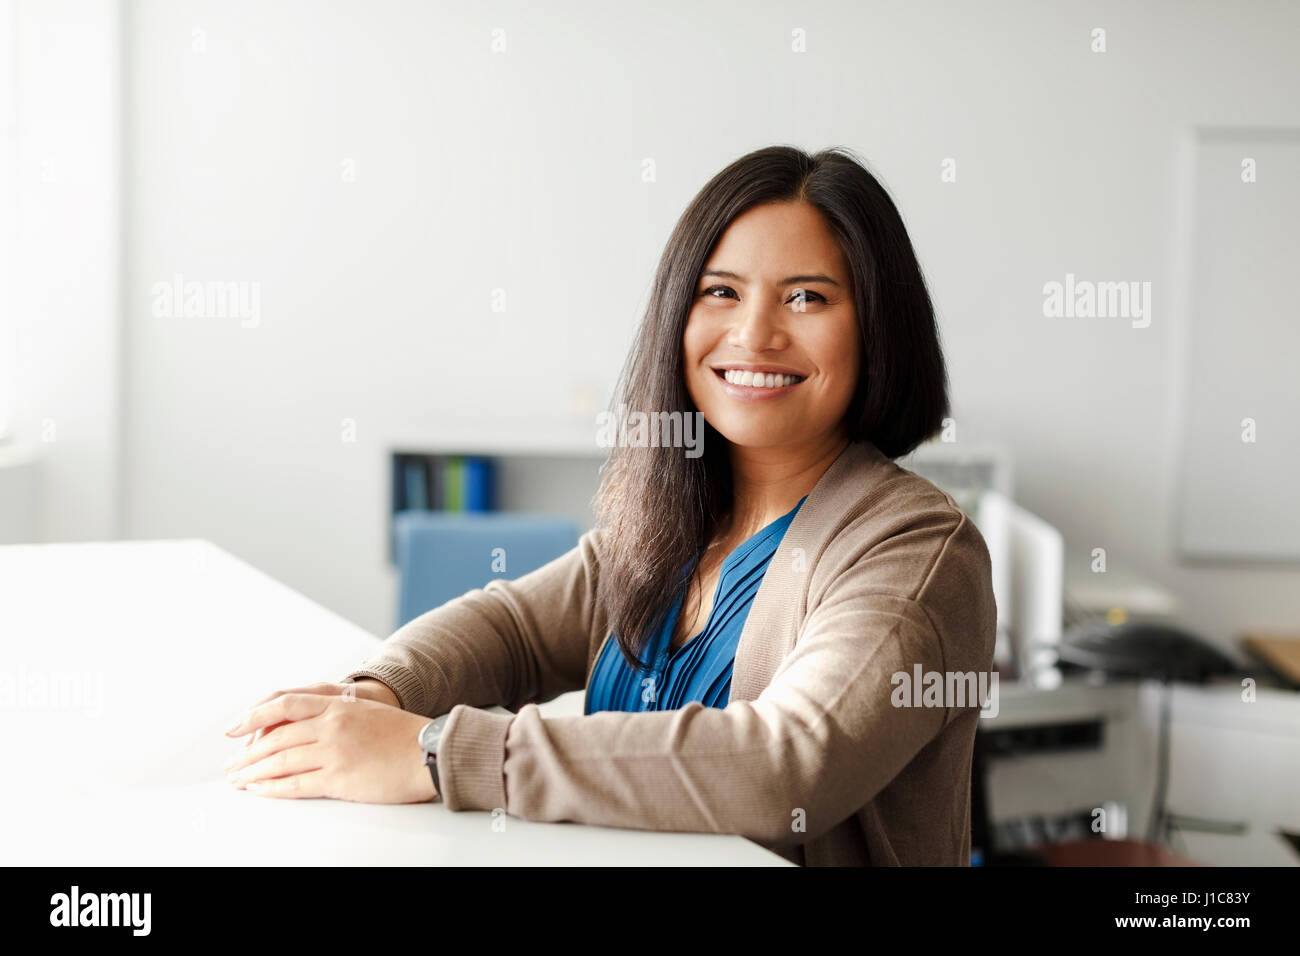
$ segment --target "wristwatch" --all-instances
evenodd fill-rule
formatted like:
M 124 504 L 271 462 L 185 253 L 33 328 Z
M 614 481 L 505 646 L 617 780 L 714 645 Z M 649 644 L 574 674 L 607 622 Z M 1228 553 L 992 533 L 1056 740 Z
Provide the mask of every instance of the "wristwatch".
M 442 800 L 442 792 L 437 769 L 437 751 L 444 727 L 450 714 L 444 714 L 432 720 L 421 728 L 419 736 L 419 743 L 425 754 L 425 764 L 429 768 L 436 794 L 435 800 Z

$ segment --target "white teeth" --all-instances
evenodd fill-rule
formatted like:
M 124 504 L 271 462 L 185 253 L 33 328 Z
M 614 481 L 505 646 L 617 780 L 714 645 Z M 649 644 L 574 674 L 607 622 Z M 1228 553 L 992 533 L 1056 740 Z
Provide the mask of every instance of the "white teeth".
M 754 372 L 742 370 L 729 369 L 724 371 L 724 378 L 729 384 L 761 388 L 774 388 L 787 386 L 803 380 L 796 375 Z

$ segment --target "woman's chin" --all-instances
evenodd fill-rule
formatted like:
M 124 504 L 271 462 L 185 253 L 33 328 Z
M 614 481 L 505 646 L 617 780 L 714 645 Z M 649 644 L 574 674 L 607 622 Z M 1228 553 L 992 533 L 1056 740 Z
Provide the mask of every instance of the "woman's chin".
M 738 422 L 730 421 L 719 424 L 711 421 L 715 428 L 731 445 L 749 448 L 763 448 L 784 446 L 797 443 L 801 437 L 798 430 L 787 426 L 783 423 L 763 422 Z

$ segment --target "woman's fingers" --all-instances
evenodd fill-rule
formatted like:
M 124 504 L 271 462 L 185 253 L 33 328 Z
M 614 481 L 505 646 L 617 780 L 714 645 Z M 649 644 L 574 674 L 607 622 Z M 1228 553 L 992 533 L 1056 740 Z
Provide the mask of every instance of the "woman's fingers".
M 324 769 L 257 781 L 249 784 L 245 789 L 260 796 L 283 798 L 310 798 L 329 797 L 329 775 Z
M 260 731 L 262 736 L 257 740 L 246 743 L 242 750 L 233 756 L 224 768 L 228 774 L 234 773 L 275 753 L 294 747 L 315 743 L 318 741 L 316 721 L 309 719 L 278 724 Z
M 261 698 L 252 706 L 255 708 L 283 696 L 290 694 L 313 694 L 326 696 L 357 697 L 356 683 L 351 681 L 335 682 L 323 681 L 297 688 L 278 690 Z M 245 746 L 251 745 L 273 728 L 267 727 L 254 732 L 245 742 Z M 379 684 L 393 699 L 392 703 L 396 706 L 396 698 L 386 686 Z M 240 734 L 228 731 L 227 736 L 239 736 Z M 371 695 L 368 691 L 366 695 L 368 699 Z
M 263 737 L 272 730 L 285 724 L 281 723 L 270 727 L 262 728 L 247 737 L 243 746 L 248 747 Z
M 282 690 L 278 690 L 262 698 L 253 705 L 255 707 L 283 695 L 293 693 L 340 694 L 343 685 L 331 682 L 318 682 L 302 687 Z
M 254 707 L 225 732 L 230 737 L 242 736 L 279 723 L 305 719 L 317 716 L 326 710 L 335 699 L 325 695 L 306 693 L 288 693 Z
M 246 787 L 251 783 L 263 782 L 282 777 L 308 773 L 322 769 L 324 765 L 324 749 L 315 742 L 278 751 L 255 762 L 232 774 L 228 778 L 232 784 Z

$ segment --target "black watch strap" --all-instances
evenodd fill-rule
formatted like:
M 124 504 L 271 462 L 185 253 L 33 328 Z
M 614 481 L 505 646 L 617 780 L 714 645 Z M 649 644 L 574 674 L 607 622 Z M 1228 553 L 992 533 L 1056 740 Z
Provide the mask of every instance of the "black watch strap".
M 443 729 L 449 719 L 449 714 L 444 714 L 431 720 L 420 729 L 419 742 L 425 754 L 425 763 L 429 770 L 436 793 L 434 799 L 438 800 L 442 799 L 442 788 L 437 763 L 437 754 L 440 747 Z
M 435 800 L 442 800 L 442 790 L 438 774 L 436 754 L 426 753 L 426 758 L 425 762 L 430 771 L 432 781 L 436 791 Z

